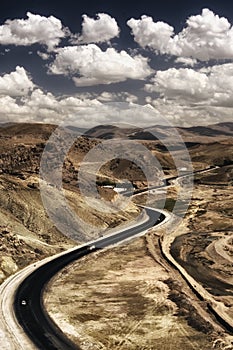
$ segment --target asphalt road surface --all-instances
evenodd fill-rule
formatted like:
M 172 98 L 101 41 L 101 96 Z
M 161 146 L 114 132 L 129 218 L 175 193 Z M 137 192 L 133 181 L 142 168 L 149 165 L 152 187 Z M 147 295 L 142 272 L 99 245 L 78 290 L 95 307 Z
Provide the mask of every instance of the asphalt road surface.
M 16 291 L 14 303 L 14 312 L 19 323 L 38 349 L 45 350 L 69 350 L 80 349 L 67 338 L 49 316 L 46 311 L 43 304 L 43 291 L 48 281 L 60 270 L 70 263 L 87 255 L 93 252 L 123 241 L 132 237 L 160 223 L 165 219 L 165 215 L 159 211 L 148 208 L 145 208 L 148 218 L 149 219 L 137 226 L 125 229 L 113 235 L 101 238 L 95 241 L 70 252 L 51 261 L 41 266 L 29 275 L 20 285 Z

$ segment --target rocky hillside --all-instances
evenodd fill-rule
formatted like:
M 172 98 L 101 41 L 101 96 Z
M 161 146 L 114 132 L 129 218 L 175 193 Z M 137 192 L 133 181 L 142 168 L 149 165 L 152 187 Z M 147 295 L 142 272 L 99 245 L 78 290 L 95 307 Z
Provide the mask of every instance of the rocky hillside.
M 77 243 L 58 231 L 44 209 L 40 194 L 38 176 L 41 158 L 46 142 L 56 127 L 52 125 L 40 124 L 6 124 L 0 126 L 0 145 L 1 149 L 0 162 L 0 251 L 0 282 L 18 269 L 32 262 L 71 246 Z M 175 166 L 171 156 L 163 143 L 166 138 L 171 136 L 172 130 L 167 127 L 155 126 L 157 138 L 152 137 L 148 130 L 132 129 L 120 129 L 115 126 L 100 126 L 91 130 L 76 141 L 71 148 L 63 165 L 63 182 L 66 198 L 75 212 L 87 225 L 80 228 L 76 238 L 80 242 L 87 238 L 93 238 L 91 230 L 87 226 L 91 223 L 103 231 L 108 227 L 113 227 L 123 223 L 138 215 L 139 208 L 132 204 L 125 211 L 114 214 L 109 214 L 99 211 L 96 203 L 90 208 L 80 194 L 77 182 L 80 162 L 90 150 L 104 139 L 110 139 L 114 137 L 132 139 L 137 140 L 150 149 L 162 166 L 165 174 L 172 175 L 176 174 Z M 233 148 L 233 123 L 224 123 L 207 127 L 183 128 L 179 129 L 184 141 L 189 149 L 195 170 L 206 168 L 210 166 L 226 166 L 223 170 L 218 172 L 218 178 L 227 184 L 232 176 Z M 140 168 L 136 164 L 125 159 L 114 159 L 101 167 L 97 180 L 98 188 L 101 197 L 112 203 L 117 199 L 116 193 L 110 189 L 103 187 L 127 179 L 132 181 L 135 187 L 139 188 L 147 186 L 145 176 Z M 60 155 L 51 144 L 50 162 L 55 162 Z M 212 184 L 215 179 L 208 175 L 200 180 Z M 173 150 L 182 158 L 182 149 L 177 144 Z M 92 171 L 89 169 L 86 180 Z
M 51 125 L 33 124 L 13 124 L 0 127 L 0 145 L 1 149 L 0 162 L 0 234 L 0 282 L 19 269 L 35 261 L 77 244 L 77 242 L 69 238 L 58 230 L 48 216 L 43 206 L 40 194 L 39 179 L 40 160 L 46 142 L 55 127 Z M 64 164 L 63 171 L 63 177 L 66 199 L 72 208 L 87 224 L 91 224 L 103 231 L 108 227 L 114 227 L 131 219 L 140 212 L 135 205 L 130 204 L 125 211 L 114 214 L 105 213 L 94 207 L 90 208 L 80 194 L 76 185 L 77 175 L 76 167 L 79 161 L 83 156 L 97 141 L 90 141 L 86 138 L 82 138 L 79 143 L 74 145 Z M 85 227 L 81 227 L 75 238 L 80 242 L 88 238 L 94 238 L 93 233 Z M 101 196 L 110 201 L 114 201 L 115 196 L 113 191 L 109 189 L 100 189 Z

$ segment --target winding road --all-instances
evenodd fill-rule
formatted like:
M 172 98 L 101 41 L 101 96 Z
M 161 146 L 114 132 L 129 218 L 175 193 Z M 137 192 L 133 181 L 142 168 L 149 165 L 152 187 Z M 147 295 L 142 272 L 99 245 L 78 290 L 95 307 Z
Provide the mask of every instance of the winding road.
M 81 246 L 45 259 L 20 271 L 6 280 L 0 287 L 0 309 L 2 313 L 0 316 L 0 341 L 2 350 L 32 350 L 36 349 L 47 350 L 70 350 L 79 349 L 76 345 L 69 340 L 62 332 L 59 327 L 55 324 L 46 311 L 43 304 L 43 295 L 44 289 L 49 280 L 60 270 L 70 263 L 87 255 L 93 252 L 130 239 L 136 236 L 142 235 L 150 228 L 165 222 L 169 219 L 169 214 L 161 210 L 150 208 L 144 208 L 148 218 L 132 226 L 93 241 Z M 165 187 L 171 181 L 178 178 L 170 178 L 161 187 Z M 197 172 L 206 172 L 214 169 L 208 169 Z M 186 177 L 190 175 L 187 174 L 180 177 Z M 169 261 L 174 265 L 174 261 Z M 183 271 L 182 275 L 186 275 Z
M 44 307 L 43 302 L 43 292 L 47 283 L 57 272 L 70 263 L 87 255 L 93 252 L 110 246 L 143 234 L 147 230 L 155 225 L 160 223 L 166 219 L 165 215 L 160 211 L 150 208 L 145 208 L 147 219 L 131 227 L 104 237 L 98 239 L 80 247 L 46 260 L 48 261 L 38 263 L 33 267 L 24 269 L 5 282 L 1 287 L 1 307 L 3 311 L 5 326 L 11 334 L 12 345 L 5 348 L 8 349 L 18 349 L 30 350 L 34 349 L 53 350 L 72 350 L 79 348 L 67 338 L 49 316 Z M 16 291 L 10 296 L 13 301 L 13 306 L 10 304 L 8 291 L 12 289 Z M 32 341 L 25 339 L 24 331 Z M 14 283 L 18 281 L 18 285 Z M 11 314 L 7 315 L 8 311 Z

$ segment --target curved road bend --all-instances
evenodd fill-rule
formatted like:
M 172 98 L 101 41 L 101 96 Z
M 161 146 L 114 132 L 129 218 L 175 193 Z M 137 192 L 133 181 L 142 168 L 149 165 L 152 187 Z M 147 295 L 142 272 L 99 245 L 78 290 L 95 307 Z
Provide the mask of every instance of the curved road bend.
M 24 279 L 16 291 L 14 305 L 14 312 L 19 323 L 38 349 L 45 350 L 69 350 L 80 349 L 67 338 L 49 316 L 44 307 L 43 302 L 43 292 L 46 284 L 56 273 L 70 263 L 90 253 L 128 239 L 144 231 L 161 222 L 165 219 L 165 215 L 159 211 L 148 208 L 145 208 L 148 218 L 148 220 L 134 227 L 129 228 L 110 236 L 104 237 L 59 257 L 41 266 Z

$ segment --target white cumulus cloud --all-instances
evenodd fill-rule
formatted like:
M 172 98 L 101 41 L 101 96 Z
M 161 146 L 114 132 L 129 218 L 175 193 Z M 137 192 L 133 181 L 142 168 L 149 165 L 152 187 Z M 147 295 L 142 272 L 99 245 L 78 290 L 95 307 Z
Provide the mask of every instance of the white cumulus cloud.
M 50 72 L 53 74 L 73 75 L 73 80 L 77 86 L 89 86 L 101 84 L 108 84 L 120 82 L 130 79 L 137 79 L 142 80 L 149 76 L 153 71 L 148 64 L 148 59 L 140 55 L 137 55 L 133 57 L 129 55 L 126 51 L 117 52 L 114 48 L 109 48 L 105 51 L 102 51 L 96 44 L 88 44 L 90 45 L 70 46 L 59 49 L 54 62 L 50 66 Z
M 160 21 L 158 22 L 153 22 L 153 18 L 148 16 L 144 15 L 140 17 L 142 18 L 138 20 L 132 18 L 127 21 L 127 25 L 132 29 L 132 33 L 134 37 L 134 39 L 140 46 L 144 48 L 148 46 L 149 47 L 163 54 L 167 52 L 167 48 L 172 35 L 174 34 L 174 30 L 171 26 L 166 23 Z
M 174 36 L 174 28 L 163 22 L 154 22 L 152 18 L 147 16 L 143 16 L 137 20 L 132 18 L 127 22 L 128 26 L 132 29 L 132 33 L 136 42 L 144 48 L 148 47 L 152 49 L 157 53 L 174 55 L 180 57 L 190 57 L 195 58 L 201 61 L 207 61 L 211 59 L 233 59 L 233 29 L 228 20 L 215 14 L 209 9 L 205 8 L 200 15 L 191 16 L 187 19 L 185 28 L 179 33 Z
M 174 68 L 169 69 L 164 71 L 157 71 L 156 75 L 151 79 L 151 83 L 146 85 L 146 90 L 150 92 L 157 92 L 164 96 L 168 98 L 174 98 L 179 97 L 192 100 L 201 99 L 209 96 L 209 77 L 204 72 L 196 71 L 190 68 L 182 68 L 178 69 Z
M 227 101 L 223 95 L 218 95 L 221 91 L 213 93 L 214 100 L 211 100 L 211 96 L 204 101 L 199 101 L 199 103 L 189 103 L 188 99 L 176 98 L 154 98 L 151 96 L 147 98 L 147 102 L 155 108 L 147 108 L 143 109 L 142 106 L 130 103 L 126 109 L 126 103 L 106 103 L 106 100 L 113 101 L 115 96 L 105 93 L 101 97 L 87 96 L 56 96 L 49 92 L 45 92 L 40 89 L 36 88 L 31 92 L 30 90 L 26 96 L 18 96 L 12 97 L 8 95 L 0 95 L 0 118 L 1 122 L 37 122 L 57 124 L 73 125 L 89 128 L 96 125 L 105 124 L 109 124 L 113 122 L 124 123 L 128 123 L 132 125 L 143 126 L 153 125 L 159 122 L 161 118 L 165 116 L 173 125 L 182 125 L 184 126 L 209 124 L 224 121 L 231 121 L 233 108 L 232 104 L 233 90 L 229 91 Z M 213 81 L 218 75 L 218 68 L 216 66 L 213 71 Z M 128 96 L 124 93 L 126 102 Z
M 34 85 L 31 79 L 28 74 L 23 67 L 21 67 L 17 66 L 15 71 L 12 72 L 8 74 L 4 74 L 4 75 L 0 77 L 0 95 L 17 96 L 22 96 L 27 95 L 29 91 L 31 91 L 34 87 Z
M 224 64 L 211 66 L 197 70 L 190 68 L 173 68 L 163 71 L 157 71 L 155 76 L 151 80 L 150 84 L 146 84 L 145 90 L 151 93 L 147 98 L 147 102 L 152 104 L 158 112 L 167 116 L 171 119 L 174 118 L 174 122 L 178 124 L 181 123 L 184 125 L 215 123 L 226 120 L 232 120 L 233 106 L 233 63 L 226 63 Z M 156 99 L 154 93 L 159 96 Z
M 119 36 L 120 30 L 116 21 L 116 20 L 109 15 L 104 13 L 98 13 L 96 19 L 86 16 L 88 15 L 83 15 L 82 30 L 82 34 L 78 38 L 77 42 L 90 43 L 96 43 L 107 42 L 111 40 L 113 38 Z
M 71 96 L 65 97 L 57 97 L 50 93 L 46 93 L 40 89 L 35 89 L 32 93 L 27 96 L 20 99 L 7 96 L 0 96 L 0 118 L 1 122 L 39 122 L 56 124 L 75 125 L 79 127 L 84 127 L 89 128 L 100 124 L 121 122 L 122 123 L 129 123 L 133 125 L 143 123 L 144 118 L 148 118 L 148 113 L 151 112 L 151 117 L 153 122 L 154 111 L 143 111 L 141 106 L 129 104 L 127 109 L 125 102 L 124 104 L 103 103 L 94 98 L 83 98 Z
M 66 36 L 68 30 L 62 26 L 62 24 L 60 20 L 53 16 L 47 17 L 27 12 L 27 19 L 16 19 L 12 20 L 8 19 L 4 24 L 0 26 L 0 44 L 7 45 L 11 44 L 16 45 L 28 46 L 37 43 L 39 43 L 47 46 L 49 50 L 52 50 L 59 44 L 60 40 Z
M 191 68 L 181 68 L 179 69 L 173 68 L 163 71 L 157 71 L 156 75 L 151 80 L 150 84 L 146 84 L 145 90 L 152 93 L 155 92 L 159 93 L 161 97 L 165 97 L 167 99 L 178 99 L 186 104 L 186 103 L 205 104 L 210 105 L 229 106 L 233 107 L 233 63 L 225 63 L 227 64 L 217 65 L 201 69 L 197 71 Z

